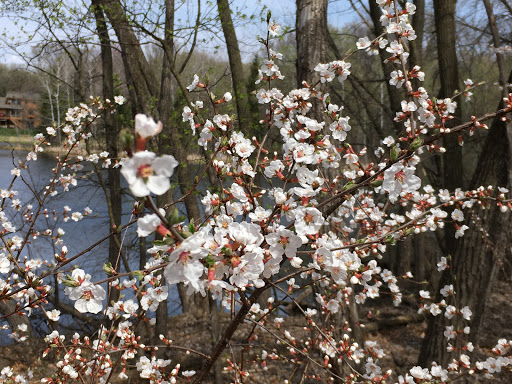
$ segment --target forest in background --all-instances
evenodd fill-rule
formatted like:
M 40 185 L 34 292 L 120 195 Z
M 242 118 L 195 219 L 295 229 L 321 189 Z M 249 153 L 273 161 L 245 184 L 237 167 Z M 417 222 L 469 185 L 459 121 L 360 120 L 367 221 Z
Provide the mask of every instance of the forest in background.
M 92 129 L 94 143 L 115 159 L 124 156 L 126 129 L 133 125 L 133 116 L 141 112 L 163 122 L 162 134 L 148 143 L 148 147 L 160 154 L 172 154 L 183 166 L 177 169 L 175 182 L 180 193 L 158 196 L 159 207 L 184 196 L 180 214 L 189 222 L 201 222 L 204 213 L 200 203 L 204 192 L 186 194 L 200 175 L 190 164 L 190 154 L 204 165 L 215 148 L 200 148 L 184 120 L 183 109 L 199 99 L 204 102 L 206 111 L 214 112 L 207 95 L 196 90 L 189 93 L 187 86 L 197 74 L 218 98 L 232 90 L 234 101 L 215 110 L 233 116 L 237 129 L 261 142 L 265 139 L 268 153 L 282 150 L 278 132 L 268 133 L 260 122 L 267 114 L 256 97 L 258 74 L 267 59 L 265 46 L 249 59 L 242 60 L 237 32 L 242 24 L 264 25 L 267 17 L 266 8 L 256 15 L 245 15 L 242 10 L 232 11 L 233 4 L 225 0 L 195 3 L 190 19 L 174 19 L 175 10 L 191 2 L 175 0 L 137 2 L 113 0 L 93 0 L 84 7 L 75 7 L 64 1 L 17 1 L 1 0 L 1 12 L 6 17 L 23 16 L 37 25 L 38 41 L 24 57 L 27 65 L 0 65 L 0 97 L 11 91 L 39 93 L 42 118 L 41 132 L 64 123 L 67 109 L 89 100 L 90 95 L 112 100 L 119 94 L 128 100 L 115 115 L 108 115 Z M 382 26 L 379 6 L 374 0 L 345 2 L 359 18 L 340 29 L 330 28 L 326 19 L 332 4 L 326 0 L 297 0 L 296 24 L 282 26 L 282 37 L 274 41 L 272 49 L 283 54 L 279 69 L 284 77 L 280 90 L 285 93 L 306 82 L 311 84 L 318 80 L 313 70 L 316 64 L 340 60 L 350 61 L 350 75 L 344 83 L 335 82 L 323 85 L 322 91 L 329 94 L 330 102 L 343 106 L 345 114 L 350 117 L 351 140 L 355 153 L 365 148 L 372 154 L 387 137 L 403 134 L 403 128 L 395 119 L 407 92 L 393 84 L 391 63 L 386 63 L 387 52 L 378 49 L 373 56 L 355 47 L 362 37 L 387 36 Z M 421 84 L 429 94 L 441 99 L 460 94 L 457 99 L 458 109 L 450 124 L 454 126 L 502 108 L 501 98 L 508 93 L 512 71 L 512 3 L 507 0 L 434 0 L 415 0 L 416 11 L 411 22 L 417 37 L 409 43 L 409 71 L 417 64 L 427 80 Z M 410 306 L 418 307 L 418 290 L 426 289 L 436 292 L 454 276 L 462 302 L 473 307 L 472 340 L 476 340 L 485 312 L 485 304 L 494 284 L 498 280 L 510 290 L 512 267 L 509 215 L 499 216 L 492 208 L 476 215 L 486 235 L 469 231 L 464 238 L 455 239 L 455 229 L 451 226 L 401 240 L 384 255 L 383 264 L 398 277 L 412 271 L 415 283 L 403 282 L 404 296 L 411 295 Z M 508 161 L 508 123 L 502 126 L 498 118 L 489 123 L 490 131 L 476 130 L 473 135 L 452 135 L 444 139 L 445 155 L 431 154 L 416 171 L 423 181 L 437 189 L 470 189 L 480 185 L 510 186 L 510 168 Z M 104 191 L 108 202 L 110 227 L 120 227 L 130 213 L 123 208 L 121 196 L 130 196 L 129 189 L 122 187 L 119 169 L 99 170 L 95 179 Z M 110 237 L 109 254 L 97 264 L 119 265 L 118 272 L 131 273 L 131 265 L 146 265 L 148 245 L 144 239 L 130 245 L 131 251 L 123 251 L 121 236 Z M 449 361 L 442 331 L 447 324 L 433 317 L 425 321 L 428 325 L 418 361 L 423 364 Z M 180 286 L 181 311 L 196 319 L 209 318 L 213 324 L 220 309 L 199 295 L 186 295 L 184 286 Z M 51 305 L 82 323 L 84 330 L 91 330 L 101 320 L 97 317 L 79 314 L 62 295 Z M 167 334 L 169 327 L 167 302 L 162 301 L 155 312 L 154 335 Z M 437 264 L 440 258 L 448 255 L 454 260 L 450 274 L 438 272 Z M 214 36 L 222 36 L 223 43 L 214 54 L 207 48 Z M 208 172 L 209 192 L 222 192 L 213 175 Z M 305 305 L 315 305 L 313 291 L 299 297 Z M 12 327 L 21 322 L 32 328 L 29 319 L 6 317 Z M 310 115 L 321 121 L 322 107 L 317 101 Z M 479 85 L 464 93 L 466 78 Z M 30 330 L 31 335 L 43 335 L 47 328 Z M 15 50 L 22 46 L 6 39 L 5 43 Z M 119 263 L 119 255 L 124 252 L 132 257 Z M 11 309 L 7 302 L 0 310 L 5 316 Z M 111 300 L 117 301 L 119 293 L 112 292 Z M 29 39 L 20 32 L 19 42 Z M 215 380 L 222 383 L 217 371 Z M 348 315 L 360 318 L 362 313 Z

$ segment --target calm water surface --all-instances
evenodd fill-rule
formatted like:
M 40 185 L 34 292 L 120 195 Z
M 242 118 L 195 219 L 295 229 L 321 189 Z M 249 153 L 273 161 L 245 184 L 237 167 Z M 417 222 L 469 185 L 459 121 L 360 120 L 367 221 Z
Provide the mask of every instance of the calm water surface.
M 48 220 L 41 217 L 36 226 L 41 232 L 48 228 L 52 229 L 56 235 L 57 228 L 62 228 L 65 232 L 63 243 L 68 247 L 68 258 L 82 251 L 108 234 L 109 223 L 104 194 L 94 176 L 90 172 L 92 167 L 86 165 L 85 169 L 77 174 L 78 187 L 70 187 L 69 192 L 63 192 L 62 186 L 58 186 L 58 194 L 47 199 L 45 206 L 50 213 Z M 52 169 L 56 164 L 55 158 L 50 154 L 38 154 L 38 161 L 30 161 L 28 169 L 21 173 L 28 186 L 18 177 L 12 189 L 18 191 L 17 197 L 23 206 L 31 203 L 35 208 L 37 204 L 33 191 L 37 192 L 39 196 L 43 196 L 45 186 L 49 184 L 54 176 Z M 100 280 L 106 277 L 101 268 L 108 258 L 108 240 L 77 259 L 77 264 L 87 272 L 91 274 L 93 280 Z M 26 159 L 27 151 L 13 151 L 4 145 L 0 144 L 0 189 L 7 189 L 12 180 L 11 171 L 18 162 Z M 38 257 L 45 260 L 54 261 L 54 252 L 60 252 L 61 244 L 55 250 L 53 242 L 41 236 L 25 247 L 22 256 Z M 134 246 L 136 238 L 136 226 L 132 226 L 127 232 L 124 242 L 124 251 L 128 257 L 131 270 L 139 269 L 139 254 L 138 247 Z M 70 219 L 65 223 L 61 215 L 66 205 L 73 212 L 77 211 L 83 213 L 86 206 L 93 210 L 92 217 L 85 217 L 81 222 L 75 222 Z M 169 314 L 182 312 L 176 288 L 172 286 L 168 303 Z M 123 225 L 132 220 L 133 199 L 126 196 L 123 202 Z M 26 233 L 27 225 L 18 214 L 12 222 L 21 233 Z M 189 165 L 191 179 L 202 172 L 202 167 L 195 165 Z M 198 187 L 203 193 L 206 188 L 206 184 L 202 182 Z M 263 203 L 267 205 L 272 205 L 272 201 L 265 197 Z M 0 344 L 5 343 L 5 338 L 0 333 Z M 53 210 L 57 211 L 57 221 L 53 217 Z M 266 185 L 265 181 L 261 180 L 257 185 Z M 82 179 L 78 176 L 88 175 L 87 179 Z M 103 176 L 107 180 L 106 169 Z M 62 292 L 60 296 L 66 300 L 65 296 Z M 123 267 L 120 272 L 126 272 Z M 59 290 L 64 291 L 61 285 Z M 64 174 L 72 171 L 66 170 Z
M 62 243 L 68 247 L 68 257 L 75 255 L 101 239 L 109 233 L 108 212 L 104 195 L 95 176 L 90 174 L 90 166 L 77 174 L 78 183 L 77 187 L 70 187 L 69 192 L 64 192 L 60 184 L 57 189 L 59 193 L 55 196 L 49 196 L 45 202 L 45 206 L 50 214 L 47 220 L 41 215 L 35 227 L 41 232 L 50 227 L 56 235 L 58 228 L 62 228 L 65 232 Z M 26 184 L 19 177 L 15 182 L 12 189 L 18 192 L 17 198 L 21 201 L 22 207 L 31 204 L 37 208 L 37 200 L 34 196 L 34 190 L 42 198 L 45 186 L 49 184 L 54 176 L 52 169 L 57 164 L 53 155 L 44 153 L 38 155 L 38 161 L 30 161 L 28 169 L 21 172 Z M 106 277 L 101 268 L 108 258 L 108 240 L 78 258 L 77 264 L 88 273 L 92 275 L 92 280 L 99 280 Z M 24 160 L 28 152 L 24 151 L 12 151 L 4 146 L 0 146 L 0 189 L 7 189 L 13 179 L 11 171 L 18 162 Z M 45 260 L 54 261 L 54 252 L 60 252 L 61 244 L 55 248 L 53 242 L 44 236 L 40 236 L 27 245 L 21 255 Z M 124 251 L 128 257 L 131 270 L 139 269 L 139 250 L 134 245 L 136 237 L 136 224 L 127 230 L 124 244 Z M 89 206 L 93 211 L 91 217 L 86 217 L 79 222 L 69 220 L 64 222 L 62 215 L 65 206 L 69 207 L 72 213 L 76 211 L 84 213 L 84 208 Z M 130 222 L 133 206 L 133 199 L 126 196 L 123 203 L 123 224 Z M 174 313 L 181 311 L 176 289 L 170 289 L 169 312 Z M 21 215 L 16 214 L 12 220 L 18 231 L 18 236 L 23 236 L 28 229 L 28 224 L 23 222 Z M 0 333 L 0 345 L 9 342 L 5 331 Z M 59 288 L 61 300 L 68 300 L 62 292 L 64 287 L 60 284 Z M 52 212 L 57 211 L 57 220 L 54 220 Z M 85 179 L 78 178 L 86 174 L 89 176 Z M 103 177 L 108 177 L 105 170 Z M 9 211 L 10 219 L 13 212 Z M 123 266 L 120 272 L 125 272 Z M 71 172 L 67 170 L 64 174 Z

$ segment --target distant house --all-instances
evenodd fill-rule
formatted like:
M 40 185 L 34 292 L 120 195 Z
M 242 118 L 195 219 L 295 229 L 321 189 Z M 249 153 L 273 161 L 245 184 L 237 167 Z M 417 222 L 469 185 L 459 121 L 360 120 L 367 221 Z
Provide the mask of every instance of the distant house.
M 40 124 L 40 112 L 37 100 L 38 96 L 33 94 L 11 92 L 5 97 L 0 97 L 0 128 L 17 128 L 23 130 L 27 129 L 32 130 L 38 128 Z

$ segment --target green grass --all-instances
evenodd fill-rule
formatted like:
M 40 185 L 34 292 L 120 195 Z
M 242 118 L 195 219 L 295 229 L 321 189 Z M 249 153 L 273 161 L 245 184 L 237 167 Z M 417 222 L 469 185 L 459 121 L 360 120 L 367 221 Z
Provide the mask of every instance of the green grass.
M 34 141 L 33 137 L 36 134 L 32 131 L 26 130 L 17 130 L 14 128 L 4 128 L 0 127 L 0 142 L 9 143 L 18 149 L 23 148 L 31 148 Z
M 1 127 L 0 125 L 0 138 L 6 137 L 19 136 L 28 136 L 32 137 L 36 134 L 32 131 L 28 130 L 21 130 L 13 128 L 9 128 Z

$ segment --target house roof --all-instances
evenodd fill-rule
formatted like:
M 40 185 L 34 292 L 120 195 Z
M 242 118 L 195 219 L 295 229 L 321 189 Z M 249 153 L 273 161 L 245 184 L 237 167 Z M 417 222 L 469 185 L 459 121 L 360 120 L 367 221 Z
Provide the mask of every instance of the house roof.
M 15 92 L 7 92 L 6 97 L 7 98 L 35 101 L 39 98 L 39 94 L 30 92 L 29 93 Z
M 24 109 L 23 108 L 23 105 L 19 104 L 6 104 L 6 97 L 0 97 L 0 109 L 20 110 Z

